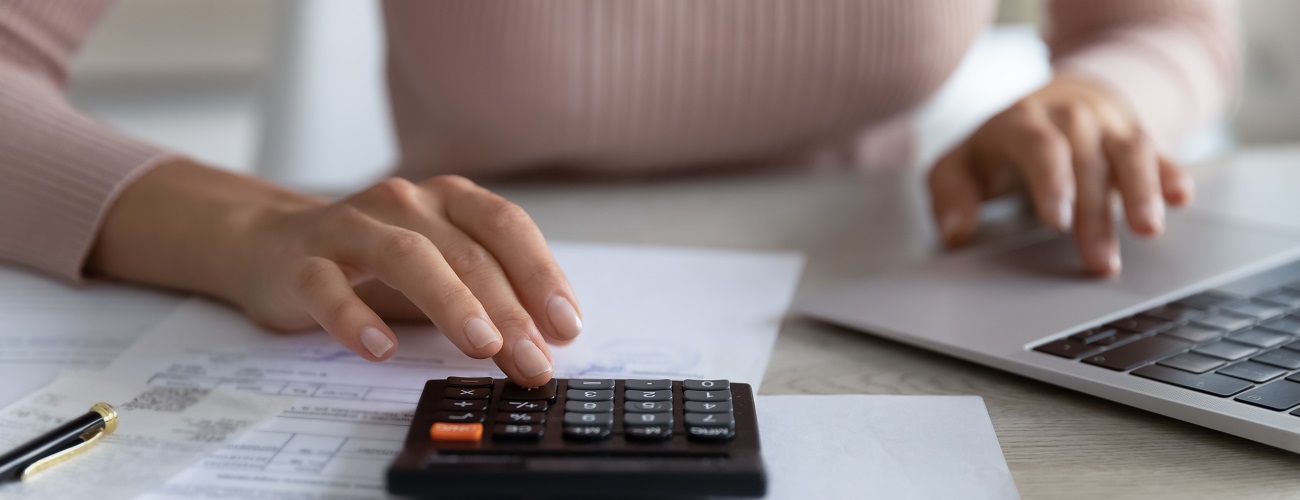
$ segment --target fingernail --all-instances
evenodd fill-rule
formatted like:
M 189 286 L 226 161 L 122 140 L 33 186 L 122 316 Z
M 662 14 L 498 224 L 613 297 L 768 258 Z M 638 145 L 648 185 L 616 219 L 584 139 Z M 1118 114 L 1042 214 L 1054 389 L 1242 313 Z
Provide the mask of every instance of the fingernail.
M 1195 197 L 1195 183 L 1193 179 L 1189 177 L 1184 177 L 1180 183 L 1180 188 L 1183 190 L 1184 194 L 1182 202 L 1185 204 L 1191 202 Z
M 547 311 L 551 324 L 559 336 L 565 339 L 570 339 L 575 337 L 582 331 L 582 322 L 575 308 L 567 298 L 557 295 L 548 302 Z
M 1163 226 L 1165 214 L 1165 206 L 1159 199 L 1153 199 L 1139 207 L 1139 217 L 1150 229 L 1154 233 L 1158 233 L 1163 230 Z
M 391 338 L 378 329 L 373 327 L 366 327 L 362 332 L 361 337 L 361 341 L 364 347 L 375 357 L 381 357 L 390 351 L 394 345 L 394 343 Z
M 1119 261 L 1117 253 L 1112 250 L 1112 245 L 1108 243 L 1097 243 L 1092 247 L 1093 249 L 1086 260 L 1090 263 L 1089 266 L 1093 272 L 1099 275 L 1108 275 L 1113 274 L 1118 267 Z
M 1101 245 L 1101 248 L 1105 256 L 1107 267 L 1107 274 L 1114 274 L 1120 271 L 1122 264 L 1118 249 L 1113 245 Z
M 1057 210 L 1057 219 L 1058 229 L 1065 231 L 1071 229 L 1073 218 L 1073 200 L 1065 199 L 1059 202 Z
M 523 339 L 518 341 L 512 353 L 517 367 L 524 376 L 528 378 L 533 378 L 552 371 L 553 369 L 550 362 L 540 348 L 531 341 L 527 339 Z
M 474 317 L 467 321 L 464 328 L 465 335 L 470 342 L 476 349 L 480 349 L 493 343 L 501 340 L 501 338 L 486 321 L 478 317 Z
M 954 210 L 948 212 L 941 217 L 940 224 L 940 231 L 945 240 L 951 240 L 955 235 L 958 230 L 962 220 L 962 214 L 958 211 Z

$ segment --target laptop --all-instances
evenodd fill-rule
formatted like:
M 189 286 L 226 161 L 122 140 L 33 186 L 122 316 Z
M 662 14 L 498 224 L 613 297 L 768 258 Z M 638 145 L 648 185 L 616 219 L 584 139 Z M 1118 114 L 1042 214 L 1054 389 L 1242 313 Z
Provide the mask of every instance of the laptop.
M 1170 211 L 1165 234 L 1152 240 L 1121 234 L 1123 272 L 1110 279 L 1084 276 L 1070 238 L 1040 228 L 930 260 L 908 269 L 889 272 L 810 295 L 797 306 L 802 312 L 826 321 L 1064 387 L 1300 453 L 1300 166 L 1300 150 L 1246 152 L 1198 174 L 1198 199 L 1188 208 Z

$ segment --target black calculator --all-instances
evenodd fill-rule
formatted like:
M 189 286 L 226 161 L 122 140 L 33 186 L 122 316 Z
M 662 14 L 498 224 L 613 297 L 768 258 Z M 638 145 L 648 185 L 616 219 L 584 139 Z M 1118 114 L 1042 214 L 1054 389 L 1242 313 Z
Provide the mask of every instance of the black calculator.
M 726 380 L 608 379 L 556 379 L 538 388 L 523 388 L 504 379 L 462 377 L 427 381 L 403 448 L 386 473 L 388 490 L 397 495 L 435 498 L 623 498 L 627 497 L 680 498 L 715 496 L 759 497 L 765 494 L 766 482 L 751 386 Z

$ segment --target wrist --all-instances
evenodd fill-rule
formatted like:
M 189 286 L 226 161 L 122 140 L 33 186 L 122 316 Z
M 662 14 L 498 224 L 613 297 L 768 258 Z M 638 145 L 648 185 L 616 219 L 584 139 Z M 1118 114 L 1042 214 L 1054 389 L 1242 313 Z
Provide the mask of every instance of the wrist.
M 196 292 L 239 303 L 255 258 L 256 228 L 267 214 L 319 205 L 322 201 L 249 177 L 201 165 L 190 160 L 179 160 L 157 166 L 128 187 L 108 211 L 87 265 L 87 271 L 138 283 Z

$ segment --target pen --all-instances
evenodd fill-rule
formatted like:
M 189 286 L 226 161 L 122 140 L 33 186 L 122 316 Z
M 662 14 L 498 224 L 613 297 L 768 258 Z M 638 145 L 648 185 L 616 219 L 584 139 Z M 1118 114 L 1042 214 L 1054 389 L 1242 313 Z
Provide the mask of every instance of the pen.
M 0 456 L 0 482 L 28 479 L 32 475 L 67 460 L 96 443 L 104 436 L 113 432 L 117 426 L 117 414 L 113 407 L 106 403 L 97 403 L 85 414 L 69 421 L 31 441 L 11 451 Z

